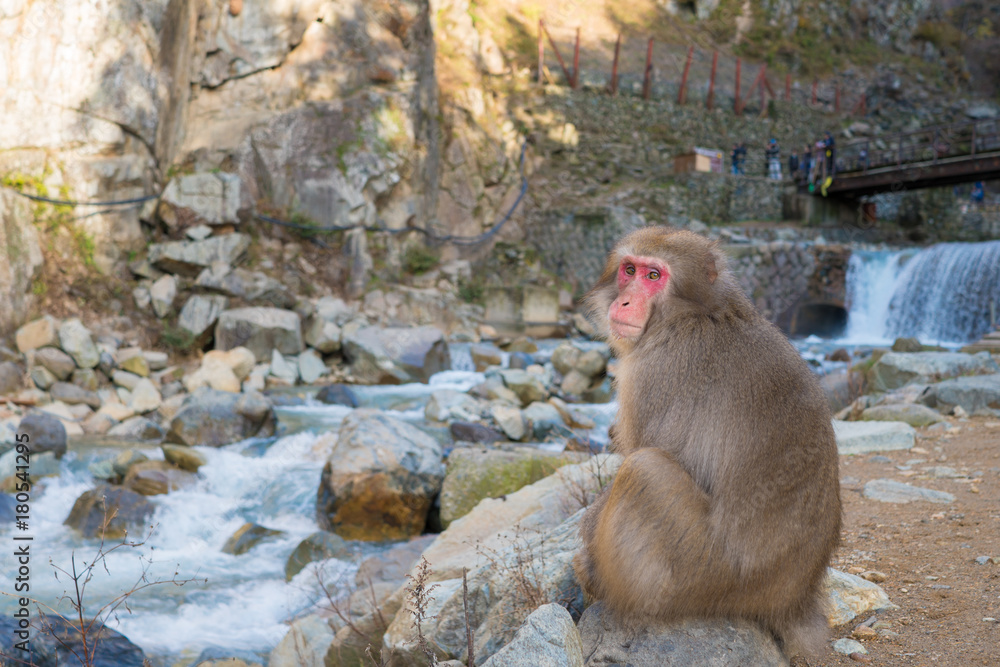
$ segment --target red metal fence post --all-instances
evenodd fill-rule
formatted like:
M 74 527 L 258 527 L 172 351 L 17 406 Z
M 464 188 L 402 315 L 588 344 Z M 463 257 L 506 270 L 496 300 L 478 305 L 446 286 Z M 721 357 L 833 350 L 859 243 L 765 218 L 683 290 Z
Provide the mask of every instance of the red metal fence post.
M 760 116 L 765 116 L 767 108 L 766 103 L 766 63 L 762 64 L 759 76 L 760 82 Z
M 610 89 L 611 95 L 617 95 L 618 91 L 618 69 L 621 40 L 621 33 L 619 33 L 616 42 L 611 76 Z
M 542 19 L 539 19 L 538 38 L 538 84 L 543 85 L 544 67 L 544 48 L 543 27 L 543 23 Z
M 648 41 L 646 61 L 644 76 L 643 93 L 643 98 L 648 100 L 651 92 L 652 65 L 653 38 L 650 37 Z
M 549 42 L 553 49 L 565 78 L 568 84 L 572 84 L 573 77 L 566 66 L 565 63 L 557 46 L 544 24 L 540 22 L 541 25 Z
M 741 59 L 738 57 L 736 61 L 735 86 L 734 101 L 734 112 L 737 116 L 741 114 L 740 99 L 740 90 L 741 68 Z
M 580 45 L 580 37 L 581 29 L 578 27 L 576 31 L 576 35 L 573 65 L 573 72 L 571 84 L 571 88 L 575 89 L 578 87 L 579 79 L 579 67 Z
M 718 60 L 718 51 L 713 51 L 713 57 L 710 78 L 708 91 L 706 101 L 706 107 L 709 111 L 713 108 L 715 79 Z
M 689 48 L 685 66 L 682 76 L 682 78 L 678 95 L 678 105 L 684 105 L 686 93 L 686 88 L 689 72 L 693 57 L 694 47 L 692 44 Z

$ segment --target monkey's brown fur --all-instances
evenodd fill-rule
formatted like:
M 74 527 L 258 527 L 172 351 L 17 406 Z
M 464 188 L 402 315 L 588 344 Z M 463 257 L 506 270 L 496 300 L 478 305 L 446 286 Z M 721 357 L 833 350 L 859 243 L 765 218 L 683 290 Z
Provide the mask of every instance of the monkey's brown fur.
M 576 573 L 586 592 L 626 618 L 668 620 L 686 617 L 741 617 L 759 621 L 782 641 L 789 655 L 814 648 L 827 631 L 818 589 L 839 536 L 841 519 L 837 453 L 827 400 L 812 372 L 786 338 L 755 309 L 732 278 L 716 245 L 694 233 L 649 227 L 626 236 L 611 253 L 602 277 L 588 296 L 590 308 L 608 336 L 608 311 L 618 294 L 618 267 L 625 254 L 659 257 L 669 266 L 669 284 L 653 297 L 648 323 L 636 340 L 609 339 L 620 359 L 615 377 L 620 409 L 611 440 L 614 451 L 626 456 L 614 482 L 586 512 L 581 529 L 585 548 L 575 558 Z

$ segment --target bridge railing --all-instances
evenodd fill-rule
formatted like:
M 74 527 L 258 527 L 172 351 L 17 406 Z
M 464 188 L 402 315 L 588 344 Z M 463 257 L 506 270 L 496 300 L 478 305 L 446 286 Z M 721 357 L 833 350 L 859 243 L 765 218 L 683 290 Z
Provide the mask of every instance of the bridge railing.
M 917 163 L 935 163 L 944 160 L 1000 151 L 1000 119 L 979 119 L 950 124 L 930 126 L 907 132 L 854 141 L 841 145 L 835 156 L 838 173 L 865 173 L 875 169 L 898 168 Z

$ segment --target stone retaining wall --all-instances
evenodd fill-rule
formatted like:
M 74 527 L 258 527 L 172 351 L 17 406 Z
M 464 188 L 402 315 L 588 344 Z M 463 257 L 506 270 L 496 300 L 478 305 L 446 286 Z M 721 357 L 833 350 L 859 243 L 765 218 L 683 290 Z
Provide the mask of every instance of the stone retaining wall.
M 846 290 L 846 268 L 850 250 L 845 246 L 805 240 L 777 240 L 751 243 L 737 231 L 712 229 L 708 234 L 723 239 L 723 248 L 730 259 L 730 266 L 740 284 L 759 310 L 769 319 L 788 331 L 807 334 L 814 317 L 802 315 L 815 307 L 829 308 L 833 314 L 844 309 Z M 576 296 L 582 295 L 599 278 L 608 252 L 622 235 L 646 225 L 643 217 L 624 207 L 574 211 L 548 211 L 534 215 L 528 230 L 527 242 L 539 252 L 544 267 L 572 284 Z

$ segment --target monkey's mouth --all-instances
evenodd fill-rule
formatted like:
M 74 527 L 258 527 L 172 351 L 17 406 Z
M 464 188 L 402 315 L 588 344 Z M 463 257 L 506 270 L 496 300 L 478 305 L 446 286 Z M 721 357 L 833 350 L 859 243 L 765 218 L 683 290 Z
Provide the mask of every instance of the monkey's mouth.
M 621 320 L 610 319 L 610 327 L 613 333 L 619 337 L 624 338 L 633 338 L 638 337 L 642 330 L 641 326 L 636 325 L 620 321 Z

